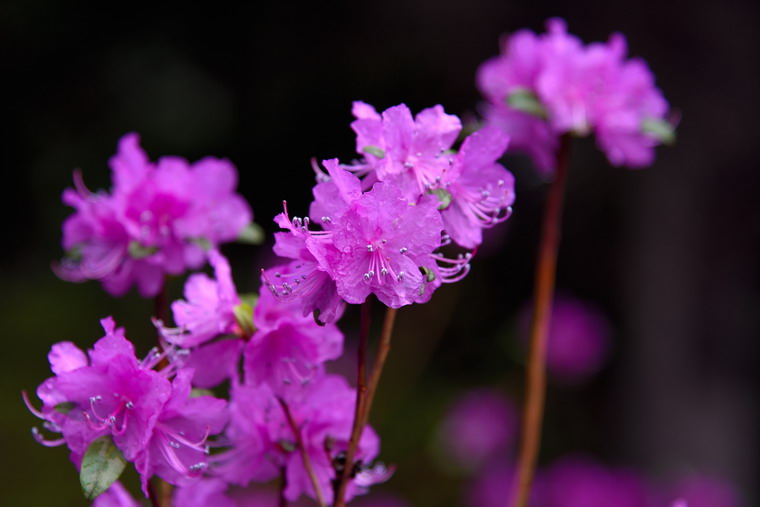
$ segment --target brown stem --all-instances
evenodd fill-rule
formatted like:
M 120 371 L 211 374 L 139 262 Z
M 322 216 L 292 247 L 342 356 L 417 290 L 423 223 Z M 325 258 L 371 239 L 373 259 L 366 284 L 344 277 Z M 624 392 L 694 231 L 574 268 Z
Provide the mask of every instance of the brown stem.
M 167 302 L 168 298 L 166 282 L 166 278 L 164 278 L 162 287 L 158 294 L 154 297 L 154 307 L 155 317 L 165 323 L 167 319 L 168 306 Z M 160 478 L 156 478 L 156 502 L 157 507 L 170 507 L 173 490 L 173 486 Z M 156 367 L 159 371 L 168 365 L 168 359 L 164 356 Z M 161 337 L 160 332 L 157 332 L 157 339 L 158 349 L 162 351 Z
M 561 138 L 561 143 L 557 156 L 557 169 L 546 203 L 538 261 L 535 272 L 533 313 L 531 327 L 529 353 L 526 375 L 526 396 L 522 424 L 522 434 L 518 462 L 518 478 L 514 506 L 519 507 L 527 506 L 539 451 L 546 390 L 546 375 L 545 368 L 547 340 L 551 317 L 564 195 L 571 137 L 566 135 Z
M 281 467 L 281 477 L 279 495 L 278 507 L 287 507 L 288 500 L 285 496 L 285 491 L 287 487 L 287 480 L 286 467 Z
M 300 448 L 304 466 L 314 489 L 317 502 L 320 507 L 326 507 L 317 478 L 312 467 L 308 452 L 304 444 L 300 430 L 287 404 L 282 398 L 277 398 L 285 414 L 289 424 L 295 436 L 299 448 Z
M 386 359 L 390 350 L 390 342 L 395 321 L 397 310 L 389 307 L 386 312 L 377 353 L 369 379 L 363 405 L 357 409 L 358 423 L 354 425 L 355 429 L 352 433 L 346 457 L 345 467 L 336 494 L 334 507 L 345 507 L 345 494 L 354 466 L 354 459 L 359 443 L 362 432 L 368 421 L 371 408 Z
M 359 342 L 357 352 L 357 385 L 355 407 L 353 423 L 344 465 L 341 475 L 335 489 L 335 506 L 342 504 L 352 472 L 354 459 L 363 427 L 361 423 L 363 418 L 363 411 L 365 404 L 367 388 L 366 383 L 366 350 L 370 330 L 371 312 L 371 299 L 369 296 L 362 305 Z

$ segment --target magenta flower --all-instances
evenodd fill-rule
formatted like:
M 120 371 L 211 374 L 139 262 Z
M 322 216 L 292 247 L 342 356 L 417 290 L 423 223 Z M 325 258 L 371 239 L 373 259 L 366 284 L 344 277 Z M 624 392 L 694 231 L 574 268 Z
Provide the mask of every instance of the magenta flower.
M 417 197 L 438 186 L 451 162 L 450 158 L 441 154 L 450 149 L 461 130 L 461 123 L 458 117 L 446 114 L 440 105 L 422 110 L 414 119 L 407 106 L 403 104 L 389 108 L 379 115 L 372 106 L 361 102 L 354 102 L 353 113 L 357 119 L 351 125 L 357 135 L 357 151 L 366 157 L 366 166 L 359 166 L 358 170 L 372 170 L 379 181 L 391 181 L 397 186 L 408 201 L 416 201 Z
M 199 268 L 206 258 L 205 250 L 235 239 L 252 218 L 251 211 L 245 200 L 234 192 L 237 177 L 235 169 L 229 161 L 209 157 L 192 164 L 178 157 L 163 157 L 156 163 L 151 163 L 140 147 L 137 134 L 128 134 L 119 141 L 118 153 L 110 160 L 114 185 L 110 194 L 104 192 L 92 193 L 86 189 L 79 176 L 75 175 L 76 190 L 66 189 L 62 199 L 77 211 L 65 221 L 63 243 L 68 255 L 56 269 L 63 279 L 78 282 L 91 279 L 100 280 L 107 291 L 116 296 L 125 294 L 134 283 L 143 297 L 152 297 L 161 290 L 165 274 L 180 275 L 186 268 Z
M 518 423 L 518 411 L 512 402 L 500 393 L 488 390 L 476 390 L 467 393 L 458 399 L 448 412 L 439 430 L 440 441 L 451 461 L 459 467 L 472 471 L 478 471 L 493 458 L 508 454 L 516 438 Z
M 611 326 L 606 316 L 593 305 L 569 296 L 558 295 L 554 301 L 548 339 L 546 362 L 548 371 L 555 380 L 567 384 L 580 384 L 588 380 L 601 369 L 607 359 L 611 343 Z M 530 309 L 526 308 L 522 316 L 523 330 L 527 330 L 530 317 Z M 522 334 L 527 337 L 527 331 Z
M 134 463 L 143 477 L 143 490 L 147 496 L 147 481 L 154 473 L 175 484 L 197 478 L 207 465 L 205 442 L 209 435 L 220 432 L 226 420 L 226 401 L 204 396 L 190 398 L 190 379 L 194 372 L 190 369 L 179 369 L 172 384 L 167 378 L 177 370 L 171 365 L 158 372 L 153 369 L 169 352 L 151 354 L 141 362 L 136 359 L 133 346 L 124 336 L 124 329 L 116 328 L 111 317 L 101 320 L 106 333 L 86 355 L 70 342 L 64 342 L 54 345 L 49 356 L 52 369 L 56 375 L 45 381 L 38 390 L 38 395 L 43 402 L 43 410 L 37 411 L 27 402 L 34 414 L 45 420 L 45 429 L 63 434 L 58 441 L 46 441 L 36 432 L 37 440 L 46 445 L 68 445 L 73 462 L 78 466 L 89 444 L 100 436 L 109 435 L 126 460 Z
M 540 474 L 536 482 L 534 498 L 536 506 L 547 507 L 653 507 L 653 496 L 643 479 L 635 473 L 626 469 L 605 467 L 587 458 L 571 456 L 560 459 Z
M 268 480 L 278 475 L 280 468 L 285 468 L 287 481 L 286 498 L 292 502 L 304 493 L 314 499 L 315 495 L 292 430 L 277 399 L 265 383 L 257 387 L 234 385 L 232 392 L 230 410 L 230 425 L 226 433 L 234 447 L 223 456 L 218 469 L 226 481 L 243 486 L 252 481 Z M 325 501 L 330 505 L 333 500 L 332 480 L 336 477 L 335 466 L 347 448 L 353 419 L 355 393 L 341 376 L 323 376 L 311 385 L 308 397 L 290 404 L 290 410 L 299 429 Z M 381 465 L 367 466 L 377 455 L 379 448 L 379 438 L 369 426 L 364 432 L 360 441 L 357 458 L 362 464 L 349 485 L 347 499 L 362 493 L 372 484 L 386 480 L 391 473 Z
M 185 283 L 184 294 L 186 299 L 173 302 L 171 306 L 175 322 L 179 327 L 178 332 L 163 332 L 164 336 L 169 342 L 184 348 L 194 347 L 223 334 L 239 334 L 243 332 L 237 322 L 234 309 L 240 302 L 227 259 L 215 249 L 208 253 L 209 261 L 214 269 L 216 279 L 211 279 L 204 273 L 192 274 Z
M 558 137 L 566 133 L 582 136 L 595 131 L 598 144 L 613 165 L 642 167 L 652 163 L 655 145 L 673 140 L 672 127 L 666 121 L 668 106 L 661 93 L 654 85 L 654 78 L 644 61 L 626 59 L 626 44 L 622 35 L 614 34 L 606 44 L 596 43 L 584 46 L 578 38 L 567 33 L 565 23 L 557 18 L 547 21 L 547 33 L 538 35 L 526 30 L 521 30 L 505 41 L 502 54 L 485 62 L 478 71 L 478 85 L 488 101 L 484 113 L 488 123 L 502 129 L 511 137 L 511 149 L 529 152 L 540 171 L 554 170 L 554 155 L 558 145 Z
M 112 484 L 108 490 L 96 497 L 92 504 L 92 507 L 138 507 L 141 505 L 132 496 L 121 483 L 120 481 L 117 481 Z
M 177 374 L 172 384 L 172 392 L 170 397 L 162 408 L 155 422 L 150 439 L 138 457 L 134 460 L 137 471 L 141 474 L 143 491 L 148 497 L 148 481 L 153 475 L 157 475 L 168 482 L 175 485 L 191 483 L 198 479 L 209 466 L 207 439 L 210 435 L 220 433 L 227 421 L 226 401 L 208 396 L 191 397 L 190 381 L 194 372 L 189 369 L 181 369 Z
M 497 162 L 507 148 L 510 139 L 498 129 L 493 127 L 486 127 L 467 137 L 458 153 L 454 158 L 452 166 L 443 179 L 442 188 L 450 194 L 451 202 L 442 209 L 441 213 L 446 231 L 453 241 L 465 248 L 476 248 L 482 241 L 482 229 L 491 227 L 509 218 L 515 197 L 513 175 Z
M 322 365 L 325 361 L 338 358 L 342 353 L 343 335 L 334 324 L 319 325 L 310 317 L 302 317 L 298 304 L 280 302 L 270 293 L 263 290 L 256 305 L 255 318 L 258 328 L 246 345 L 244 355 L 244 366 L 246 382 L 256 385 L 267 382 L 276 395 L 289 399 L 298 396 L 308 384 L 314 381 L 323 370 Z
M 692 474 L 681 478 L 670 490 L 673 498 L 679 498 L 690 507 L 706 507 L 710 506 L 721 507 L 738 507 L 742 504 L 739 493 L 734 484 L 720 478 L 702 474 Z
M 171 394 L 171 385 L 163 375 L 142 366 L 135 357 L 133 346 L 124 336 L 123 329 L 116 329 L 111 318 L 101 320 L 106 333 L 89 352 L 89 364 L 83 352 L 70 343 L 64 342 L 54 345 L 49 356 L 52 370 L 57 375 L 45 381 L 38 389 L 38 395 L 43 402 L 42 411 L 33 413 L 47 421 L 46 427 L 52 431 L 61 433 L 63 438 L 53 442 L 45 441 L 38 437 L 39 442 L 55 445 L 67 444 L 72 453 L 72 459 L 77 465 L 90 443 L 96 438 L 105 434 L 112 434 L 114 442 L 128 461 L 133 461 L 145 446 L 150 438 L 161 409 Z

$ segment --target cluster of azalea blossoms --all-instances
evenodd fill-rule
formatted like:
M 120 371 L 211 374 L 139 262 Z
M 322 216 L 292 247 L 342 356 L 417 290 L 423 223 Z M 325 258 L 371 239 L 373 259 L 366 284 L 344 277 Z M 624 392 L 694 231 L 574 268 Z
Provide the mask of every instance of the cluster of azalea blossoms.
M 117 154 L 111 158 L 113 187 L 111 192 L 91 192 L 85 187 L 80 173 L 75 171 L 75 189 L 66 189 L 62 200 L 77 211 L 65 221 L 63 243 L 67 255 L 56 268 L 59 277 L 69 281 L 100 280 L 106 291 L 115 296 L 124 295 L 135 283 L 142 297 L 154 297 L 161 291 L 166 274 L 179 275 L 189 268 L 198 270 L 204 263 L 208 249 L 237 238 L 252 219 L 252 213 L 246 201 L 234 191 L 238 181 L 236 169 L 228 160 L 208 157 L 191 164 L 181 157 L 166 156 L 153 163 L 139 146 L 138 134 L 126 134 L 119 142 Z
M 502 54 L 485 62 L 479 70 L 477 78 L 478 86 L 488 101 L 484 111 L 487 124 L 500 128 L 511 137 L 510 148 L 527 152 L 541 171 L 552 171 L 555 166 L 555 156 L 561 135 L 569 133 L 580 136 L 594 132 L 598 144 L 613 165 L 640 167 L 650 165 L 654 157 L 654 146 L 673 139 L 672 126 L 667 122 L 668 104 L 654 84 L 654 77 L 645 62 L 639 59 L 626 59 L 626 40 L 621 34 L 613 34 L 607 43 L 584 44 L 576 37 L 567 33 L 564 21 L 551 18 L 547 23 L 547 33 L 538 35 L 528 30 L 521 30 L 504 40 Z
M 321 321 L 331 322 L 344 302 L 360 305 L 372 293 L 385 305 L 395 308 L 414 303 L 426 302 L 442 283 L 459 281 L 469 271 L 472 252 L 461 253 L 455 258 L 445 257 L 439 249 L 453 242 L 461 247 L 474 250 L 482 242 L 482 230 L 509 218 L 514 197 L 513 175 L 497 162 L 507 147 L 508 137 L 497 129 L 487 127 L 467 137 L 457 152 L 451 149 L 461 131 L 460 118 L 446 114 L 440 105 L 421 111 L 415 118 L 404 104 L 392 107 L 380 114 L 371 106 L 357 101 L 353 108 L 355 119 L 352 126 L 357 135 L 357 150 L 364 158 L 349 165 L 340 164 L 337 159 L 323 161 L 325 172 L 319 170 L 308 217 L 290 217 L 286 208 L 275 220 L 286 232 L 276 233 L 275 253 L 292 261 L 263 272 L 263 280 L 280 300 L 300 300 L 305 314 L 312 313 Z M 322 229 L 311 230 L 315 223 Z

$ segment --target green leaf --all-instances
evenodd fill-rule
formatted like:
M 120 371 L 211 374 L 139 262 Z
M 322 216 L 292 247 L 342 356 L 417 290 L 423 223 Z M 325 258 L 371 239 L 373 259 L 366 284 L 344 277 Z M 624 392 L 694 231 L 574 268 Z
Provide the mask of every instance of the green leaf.
M 378 147 L 370 145 L 362 147 L 362 151 L 365 153 L 373 155 L 376 157 L 381 159 L 384 158 L 385 154 L 384 150 Z
M 279 446 L 286 452 L 290 453 L 295 451 L 297 448 L 296 443 L 293 442 L 285 439 L 280 439 L 278 442 Z
M 643 133 L 650 135 L 665 145 L 670 145 L 675 142 L 676 138 L 674 127 L 670 123 L 663 119 L 655 118 L 645 118 L 642 122 L 641 129 Z
M 423 266 L 420 266 L 419 269 L 422 274 L 426 277 L 427 282 L 432 282 L 435 280 L 436 276 L 434 271 L 427 268 Z
M 76 405 L 72 402 L 63 402 L 54 406 L 54 410 L 62 414 L 68 414 L 75 406 Z
M 110 436 L 106 435 L 95 440 L 88 447 L 81 464 L 80 480 L 85 498 L 91 501 L 104 492 L 119 478 L 126 465 L 126 461 L 121 452 L 114 444 Z
M 204 237 L 198 237 L 196 238 L 190 238 L 190 242 L 195 244 L 205 251 L 210 251 L 213 245 L 210 240 Z
M 203 396 L 214 396 L 214 392 L 208 389 L 194 388 L 193 387 L 190 394 L 190 398 L 195 398 Z
M 438 210 L 443 210 L 447 209 L 450 205 L 452 200 L 452 194 L 446 190 L 442 188 L 429 189 L 429 193 L 436 196 L 439 201 Z
M 265 233 L 262 227 L 252 221 L 242 230 L 237 239 L 238 242 L 246 244 L 259 245 L 263 244 L 265 240 Z
M 154 246 L 148 246 L 150 247 L 143 246 L 140 242 L 136 240 L 132 240 L 129 244 L 128 248 L 128 252 L 131 257 L 135 259 L 141 259 L 152 255 L 158 251 L 158 248 Z
M 253 310 L 252 306 L 245 302 L 241 302 L 240 304 L 236 305 L 233 309 L 236 321 L 246 335 L 246 336 L 250 336 L 254 333 L 255 329 L 253 321 Z
M 548 117 L 547 111 L 536 95 L 529 89 L 521 87 L 514 88 L 507 96 L 506 101 L 507 105 L 513 109 L 545 119 Z

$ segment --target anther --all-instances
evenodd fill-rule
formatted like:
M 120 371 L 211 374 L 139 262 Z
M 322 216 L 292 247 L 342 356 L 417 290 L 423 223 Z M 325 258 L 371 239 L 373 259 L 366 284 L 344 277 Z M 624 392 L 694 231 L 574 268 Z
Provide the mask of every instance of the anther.
M 370 270 L 367 274 L 368 274 L 371 279 L 372 276 L 373 278 L 375 274 L 374 270 Z
M 134 403 L 130 401 L 128 401 L 125 405 L 126 408 L 131 410 L 132 409 L 134 408 Z
M 366 247 L 368 251 L 369 252 L 373 252 L 373 246 L 370 244 L 369 243 Z
M 388 269 L 384 268 L 381 269 L 381 273 L 383 276 L 387 276 L 389 272 Z
M 404 254 L 408 251 L 408 248 L 404 247 L 402 247 L 401 249 L 400 247 L 399 253 L 403 255 Z
M 368 272 L 363 275 L 363 279 L 366 281 L 369 281 L 371 277 Z
M 397 277 L 397 278 L 398 281 L 402 281 L 405 277 L 405 273 L 404 271 L 400 271 Z

